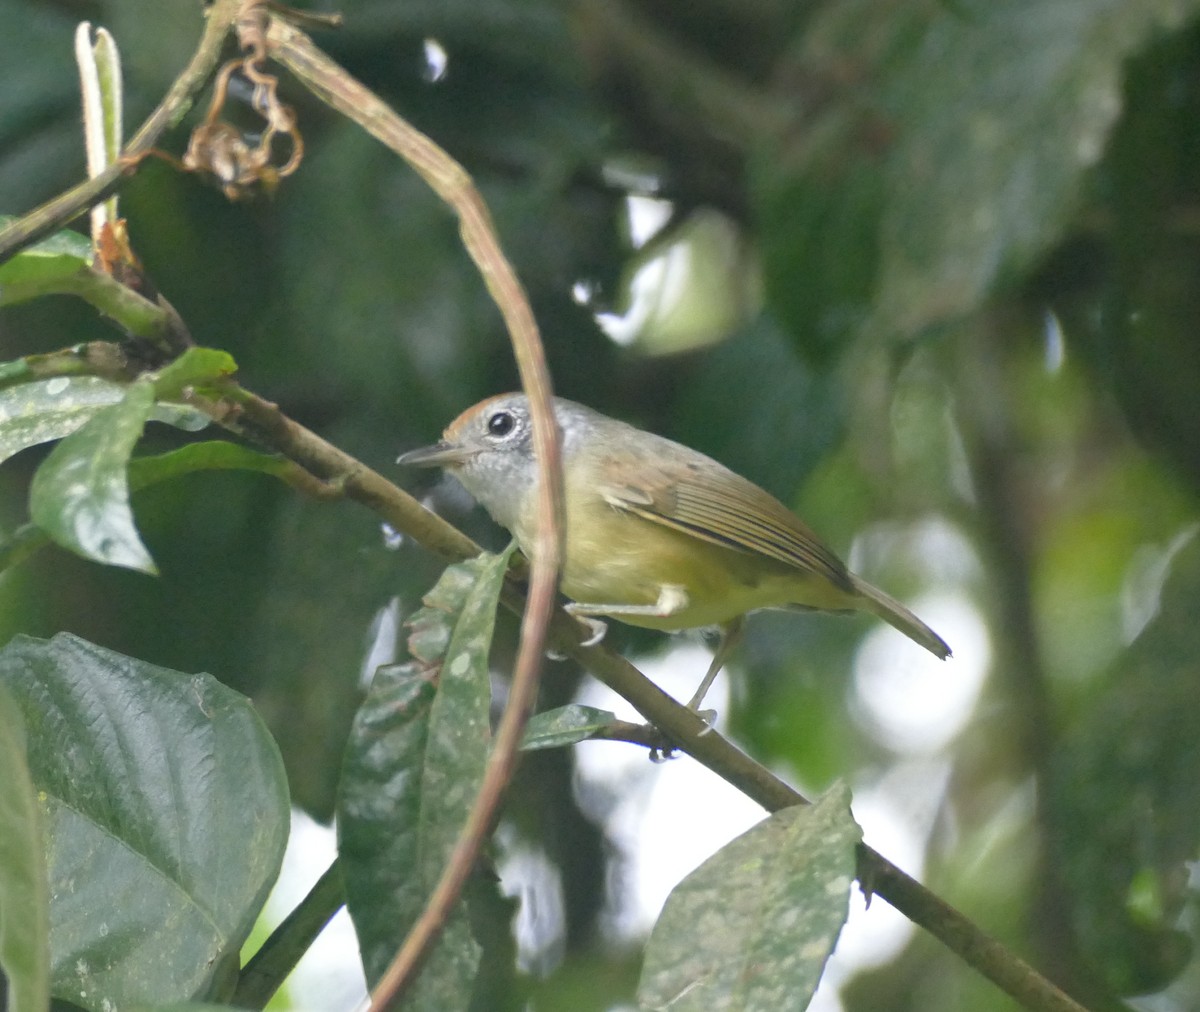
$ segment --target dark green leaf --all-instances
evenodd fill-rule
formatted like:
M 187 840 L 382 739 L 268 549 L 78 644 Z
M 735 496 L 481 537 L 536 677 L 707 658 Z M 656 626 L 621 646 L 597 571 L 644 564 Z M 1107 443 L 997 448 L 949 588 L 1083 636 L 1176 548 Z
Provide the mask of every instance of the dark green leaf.
M 436 624 L 446 628 L 444 657 L 423 659 L 380 669 L 356 718 L 347 749 L 339 795 L 339 833 L 348 908 L 357 927 L 368 981 L 376 982 L 422 909 L 449 856 L 482 777 L 490 742 L 490 685 L 487 662 L 499 592 L 508 562 L 509 553 L 486 555 L 449 568 L 413 620 L 424 629 Z M 461 905 L 419 981 L 414 1007 L 466 1008 L 480 956 Z
M 90 421 L 59 443 L 37 471 L 31 484 L 30 511 L 32 519 L 56 542 L 88 559 L 155 574 L 154 562 L 138 536 L 129 504 L 127 465 L 132 451 L 153 408 L 153 384 L 141 380 L 130 387 L 121 402 L 101 410 Z
M 202 485 L 204 499 L 218 508 L 231 497 L 220 488 L 236 486 L 246 512 L 226 521 L 230 537 L 246 537 L 237 531 L 250 531 L 244 551 L 257 559 L 241 569 L 249 600 L 254 602 L 254 625 L 246 624 L 241 651 L 255 680 L 249 684 L 262 686 L 261 704 L 277 731 L 296 802 L 326 820 L 332 818 L 347 734 L 362 697 L 362 689 L 348 673 L 362 671 L 364 638 L 372 620 L 395 593 L 405 564 L 384 545 L 378 517 L 351 503 L 317 502 L 259 482 L 232 477 L 226 480 L 189 481 L 191 486 Z M 213 574 L 213 592 L 224 594 L 219 570 Z M 395 661 L 398 645 L 392 645 L 380 661 Z M 260 534 L 269 534 L 269 545 L 258 548 Z M 196 554 L 194 565 L 208 565 L 202 554 Z
M 214 348 L 194 347 L 189 349 L 157 373 L 154 383 L 156 397 L 166 399 L 177 397 L 186 386 L 202 385 L 237 372 L 236 362 L 229 353 Z
M 766 314 L 715 348 L 693 367 L 688 385 L 682 388 L 672 407 L 671 436 L 712 456 L 789 503 L 814 468 L 844 436 L 841 382 L 834 376 L 808 368 L 776 321 Z
M 424 899 L 423 883 L 416 873 L 417 828 L 422 798 L 421 769 L 428 737 L 429 716 L 436 690 L 437 671 L 412 662 L 378 668 L 366 700 L 358 712 L 348 744 L 338 801 L 339 854 L 342 862 L 348 908 L 357 931 L 368 983 L 377 983 Z M 408 919 L 402 924 L 396 919 L 402 915 Z
M 10 285 L 21 285 L 24 292 L 31 292 L 31 285 L 50 291 L 55 291 L 55 284 L 63 278 L 88 268 L 92 261 L 92 247 L 89 239 L 77 232 L 64 230 L 22 251 L 0 265 L 0 305 L 5 304 L 5 286 Z M 0 228 L 16 219 L 12 217 L 0 215 Z
M 136 490 L 186 474 L 207 470 L 244 470 L 279 476 L 295 465 L 283 458 L 266 454 L 222 439 L 189 444 L 178 449 L 154 456 L 134 458 L 129 463 L 129 479 L 131 487 Z
M 616 722 L 617 718 L 612 712 L 578 704 L 570 704 L 532 716 L 527 725 L 521 748 L 526 751 L 567 746 L 588 739 L 597 731 Z
M 42 839 L 35 792 L 26 759 L 26 745 L 23 715 L 10 694 L 0 684 L 0 782 L 5 786 L 0 792 L 0 966 L 8 981 L 8 1008 L 13 1012 L 43 1012 L 49 1000 L 48 893 Z
M 189 675 L 136 661 L 63 633 L 48 642 L 18 636 L 0 651 L 0 678 L 21 706 L 29 735 L 29 767 L 42 804 L 50 885 L 52 993 L 92 1010 L 142 1002 L 175 1002 L 203 996 L 214 972 L 244 941 L 278 872 L 290 822 L 287 790 L 277 749 L 248 700 L 204 674 Z
M 682 881 L 670 895 L 648 943 L 638 997 L 643 1006 L 676 1010 L 722 1010 L 804 1008 L 815 989 L 847 915 L 849 895 L 856 872 L 856 848 L 862 834 L 850 814 L 848 788 L 837 783 L 813 805 L 792 807 L 773 814 L 723 848 Z
M 879 169 L 863 163 L 861 154 L 854 153 L 833 182 L 810 178 L 807 173 L 781 173 L 779 156 L 772 150 L 765 158 L 755 186 L 764 258 L 764 282 L 771 309 L 798 341 L 810 360 L 819 365 L 839 350 L 847 335 L 862 324 L 868 313 L 878 270 L 878 226 L 885 203 Z M 816 150 L 811 155 L 813 162 L 835 157 Z

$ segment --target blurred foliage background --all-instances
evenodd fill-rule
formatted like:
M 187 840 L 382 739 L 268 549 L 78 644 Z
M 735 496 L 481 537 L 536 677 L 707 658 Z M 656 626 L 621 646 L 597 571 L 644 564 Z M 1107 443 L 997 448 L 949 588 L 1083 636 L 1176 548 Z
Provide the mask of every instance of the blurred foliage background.
M 558 392 L 705 450 L 791 503 L 857 571 L 914 604 L 960 654 L 921 683 L 897 675 L 882 705 L 866 690 L 916 663 L 864 620 L 761 615 L 751 622 L 726 717 L 743 747 L 810 792 L 838 777 L 921 811 L 923 880 L 1094 1008 L 1200 1009 L 1195 862 L 1200 831 L 1200 547 L 1193 538 L 1200 484 L 1200 41 L 1195 0 L 913 0 L 699 0 L 344 0 L 345 28 L 316 37 L 328 52 L 466 164 L 483 192 L 537 313 Z M 516 384 L 503 327 L 442 206 L 393 155 L 290 85 L 309 154 L 272 199 L 231 205 L 219 191 L 152 158 L 121 191 L 135 250 L 200 342 L 231 351 L 246 385 L 375 468 L 415 487 L 486 545 L 502 538 L 459 491 L 392 468 L 398 452 L 427 442 L 466 405 Z M 330 815 L 340 755 L 380 615 L 411 612 L 439 565 L 413 545 L 390 546 L 376 519 L 351 504 L 311 504 L 257 476 L 203 474 L 140 494 L 134 508 L 162 578 L 100 568 L 54 550 L 0 579 L 0 638 L 65 630 L 159 665 L 211 672 L 254 699 L 282 746 L 295 802 L 320 819 Z M 0 212 L 19 214 L 83 176 L 72 30 L 85 17 L 112 30 L 125 58 L 130 124 L 150 110 L 189 55 L 201 29 L 196 0 L 0 0 Z M 580 807 L 571 753 L 541 754 L 525 763 L 505 829 L 561 876 L 561 904 L 532 984 L 539 1008 L 605 1008 L 632 992 L 638 944 L 610 935 L 623 860 L 603 821 Z M 927 938 L 916 937 L 895 957 L 841 987 L 846 1010 L 1004 1009 L 1012 1004 Z M 112 335 L 87 307 L 63 299 L 18 306 L 0 313 L 0 359 Z M 918 683 L 937 693 L 959 678 L 970 685 L 961 719 L 944 734 L 920 724 Z M 22 523 L 34 451 L 0 473 L 0 533 Z M 543 691 L 545 706 L 572 698 L 580 673 L 551 663 Z M 610 641 L 639 655 L 662 650 L 664 638 L 613 626 Z

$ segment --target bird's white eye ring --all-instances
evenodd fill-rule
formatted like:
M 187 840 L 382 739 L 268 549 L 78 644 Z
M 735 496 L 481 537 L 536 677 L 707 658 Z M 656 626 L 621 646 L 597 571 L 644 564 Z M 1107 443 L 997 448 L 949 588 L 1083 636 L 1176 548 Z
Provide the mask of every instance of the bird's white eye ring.
M 516 419 L 510 411 L 500 410 L 492 414 L 487 420 L 486 426 L 489 435 L 500 437 L 508 436 L 516 426 Z

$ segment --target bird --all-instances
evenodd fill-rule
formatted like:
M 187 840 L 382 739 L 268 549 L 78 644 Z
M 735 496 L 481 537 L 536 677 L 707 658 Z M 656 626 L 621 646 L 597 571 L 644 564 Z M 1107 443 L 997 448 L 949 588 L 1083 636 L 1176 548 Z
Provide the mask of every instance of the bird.
M 722 635 L 710 666 L 688 705 L 695 712 L 743 633 L 745 615 L 758 609 L 777 608 L 843 612 L 865 611 L 877 616 L 942 660 L 952 656 L 948 644 L 904 605 L 855 574 L 791 511 L 768 492 L 701 452 L 563 398 L 553 398 L 554 416 L 561 431 L 565 510 L 565 548 L 560 585 L 570 613 L 586 619 L 607 618 L 664 632 L 718 626 Z M 538 478 L 529 401 L 521 392 L 490 397 L 463 411 L 445 430 L 440 442 L 400 455 L 399 465 L 440 467 L 454 476 L 529 556 L 536 535 Z

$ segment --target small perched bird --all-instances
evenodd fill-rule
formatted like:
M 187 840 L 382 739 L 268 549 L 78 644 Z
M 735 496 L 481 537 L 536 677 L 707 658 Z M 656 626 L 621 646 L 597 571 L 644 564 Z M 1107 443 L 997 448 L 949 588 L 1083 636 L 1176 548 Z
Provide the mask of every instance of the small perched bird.
M 688 706 L 696 710 L 739 636 L 746 613 L 763 608 L 797 608 L 839 612 L 862 610 L 876 615 L 943 660 L 951 655 L 947 643 L 903 605 L 853 574 L 793 513 L 767 492 L 702 453 L 608 417 L 573 401 L 555 398 L 554 411 L 561 430 L 566 516 L 565 549 L 561 586 L 573 615 L 610 617 L 637 626 L 672 631 L 714 625 L 723 630 L 712 664 Z M 401 465 L 439 466 L 453 474 L 497 522 L 510 531 L 527 555 L 535 536 L 537 475 L 529 403 L 523 394 L 511 393 L 488 398 L 465 411 L 448 426 L 440 443 L 401 455 Z

